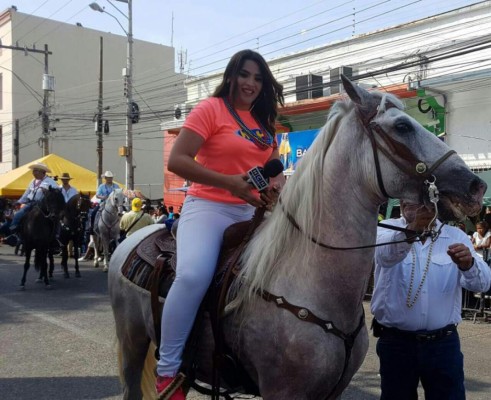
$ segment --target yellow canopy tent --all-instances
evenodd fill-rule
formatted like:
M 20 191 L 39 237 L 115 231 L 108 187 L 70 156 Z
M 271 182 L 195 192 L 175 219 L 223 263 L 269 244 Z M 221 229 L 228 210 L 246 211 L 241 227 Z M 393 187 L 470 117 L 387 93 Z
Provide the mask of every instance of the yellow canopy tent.
M 33 161 L 0 176 L 0 195 L 11 198 L 18 198 L 22 195 L 33 178 L 32 171 L 28 168 L 31 164 L 39 162 L 47 165 L 51 171 L 48 175 L 52 177 L 61 176 L 63 172 L 68 172 L 73 179 L 69 183 L 80 192 L 92 196 L 95 194 L 97 187 L 97 174 L 94 172 L 78 165 L 55 154 L 51 154 Z M 118 183 L 121 188 L 125 186 Z M 57 181 L 61 184 L 60 180 Z

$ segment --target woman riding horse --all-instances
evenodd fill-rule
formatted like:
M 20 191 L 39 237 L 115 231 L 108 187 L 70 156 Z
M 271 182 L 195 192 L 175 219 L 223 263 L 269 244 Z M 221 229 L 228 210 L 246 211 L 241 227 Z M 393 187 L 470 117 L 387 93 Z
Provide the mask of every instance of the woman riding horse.
M 280 200 L 271 214 L 253 235 L 233 273 L 238 273 L 230 297 L 232 302 L 220 316 L 224 346 L 232 349 L 236 359 L 265 400 L 310 400 L 338 398 L 362 364 L 368 348 L 368 336 L 363 309 L 363 300 L 372 269 L 379 208 L 390 196 L 410 201 L 428 201 L 428 181 L 436 185 L 440 193 L 439 208 L 444 219 L 478 214 L 486 186 L 448 146 L 404 112 L 402 102 L 387 93 L 365 91 L 343 77 L 343 84 L 350 100 L 336 103 L 331 109 L 327 122 L 281 191 Z M 142 399 L 142 390 L 154 379 L 152 362 L 145 363 L 147 357 L 154 358 L 148 344 L 158 342 L 153 324 L 151 295 L 128 278 L 134 255 L 140 242 L 160 227 L 154 225 L 140 230 L 122 243 L 113 254 L 109 271 L 109 292 L 116 322 L 116 331 L 122 354 L 121 363 L 125 400 Z M 195 347 L 196 357 L 189 362 L 198 366 L 201 380 L 212 382 L 211 360 L 213 337 L 205 317 Z M 177 240 L 184 253 L 195 244 L 193 240 L 182 241 Z M 339 224 L 339 210 L 344 212 L 344 224 Z M 194 296 L 194 285 L 187 291 Z

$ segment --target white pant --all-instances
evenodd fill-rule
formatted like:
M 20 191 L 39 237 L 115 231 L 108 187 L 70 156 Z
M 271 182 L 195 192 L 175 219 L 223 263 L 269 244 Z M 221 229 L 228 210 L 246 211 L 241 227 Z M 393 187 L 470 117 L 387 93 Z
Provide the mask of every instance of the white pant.
M 223 233 L 231 224 L 251 219 L 255 209 L 248 204 L 236 205 L 216 202 L 188 196 L 185 201 L 179 223 L 177 235 L 177 266 L 176 276 L 165 302 L 162 315 L 160 357 L 157 366 L 157 372 L 159 376 L 175 376 L 181 364 L 182 353 L 187 339 L 194 323 L 197 311 L 214 275 L 223 239 Z

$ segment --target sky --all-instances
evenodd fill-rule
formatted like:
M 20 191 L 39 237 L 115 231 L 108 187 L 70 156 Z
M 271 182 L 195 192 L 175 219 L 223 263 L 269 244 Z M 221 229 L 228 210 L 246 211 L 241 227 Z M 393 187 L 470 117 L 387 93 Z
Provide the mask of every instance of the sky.
M 219 71 L 234 52 L 248 48 L 259 51 L 267 60 L 276 57 L 341 40 L 357 35 L 416 20 L 479 2 L 466 0 L 246 0 L 133 0 L 133 37 L 138 39 L 175 47 L 177 53 L 182 53 L 182 59 L 176 54 L 176 69 L 194 76 Z M 112 16 L 94 11 L 88 7 L 92 0 L 4 0 L 2 10 L 14 4 L 20 12 L 71 24 L 81 23 L 84 27 L 124 35 L 124 31 L 113 17 L 117 18 L 123 27 L 128 28 L 128 4 L 115 0 L 94 0 Z

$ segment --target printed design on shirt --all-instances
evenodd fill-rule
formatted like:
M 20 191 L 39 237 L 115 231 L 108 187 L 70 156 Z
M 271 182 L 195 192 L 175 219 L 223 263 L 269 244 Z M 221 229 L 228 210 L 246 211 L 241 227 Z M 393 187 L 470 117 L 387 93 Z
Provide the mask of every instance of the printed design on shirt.
M 272 143 L 272 138 L 270 135 L 266 135 L 261 129 L 257 128 L 255 129 L 249 129 L 250 132 L 265 142 L 269 145 L 273 144 Z M 254 143 L 253 138 L 252 140 L 245 130 L 239 129 L 234 133 L 237 135 L 251 142 L 252 143 Z

